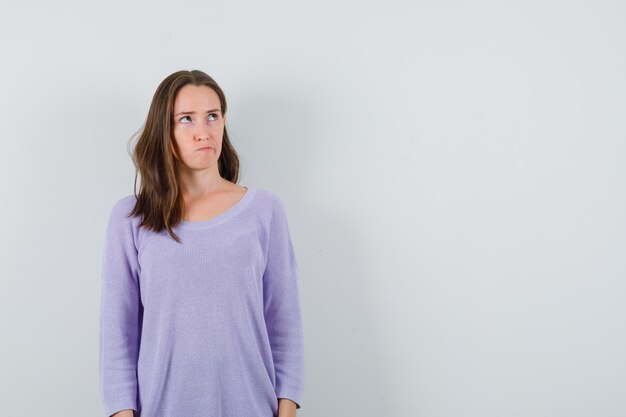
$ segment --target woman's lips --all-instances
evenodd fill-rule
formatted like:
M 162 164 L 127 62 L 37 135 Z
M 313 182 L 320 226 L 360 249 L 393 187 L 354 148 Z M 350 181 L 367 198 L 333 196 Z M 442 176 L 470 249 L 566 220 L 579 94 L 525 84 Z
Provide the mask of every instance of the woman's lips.
M 212 149 L 211 147 L 205 147 L 198 149 L 198 151 L 208 151 Z

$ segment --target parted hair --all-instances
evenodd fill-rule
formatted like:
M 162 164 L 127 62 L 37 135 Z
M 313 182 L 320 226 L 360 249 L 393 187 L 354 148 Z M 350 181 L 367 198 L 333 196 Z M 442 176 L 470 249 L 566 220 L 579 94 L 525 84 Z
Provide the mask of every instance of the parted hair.
M 171 237 L 180 243 L 180 239 L 172 230 L 182 219 L 184 211 L 184 203 L 175 170 L 173 123 L 174 102 L 180 89 L 186 85 L 207 86 L 216 92 L 219 97 L 222 116 L 226 115 L 227 105 L 225 95 L 215 80 L 200 70 L 182 70 L 169 75 L 159 85 L 152 99 L 144 126 L 134 137 L 138 138 L 131 155 L 136 169 L 134 185 L 134 193 L 137 201 L 129 216 L 143 216 L 140 226 L 158 232 L 166 229 Z M 221 177 L 236 184 L 239 177 L 239 158 L 229 139 L 226 127 L 224 129 L 221 152 L 218 161 L 218 169 Z M 137 181 L 139 175 L 141 179 L 141 185 L 137 193 Z

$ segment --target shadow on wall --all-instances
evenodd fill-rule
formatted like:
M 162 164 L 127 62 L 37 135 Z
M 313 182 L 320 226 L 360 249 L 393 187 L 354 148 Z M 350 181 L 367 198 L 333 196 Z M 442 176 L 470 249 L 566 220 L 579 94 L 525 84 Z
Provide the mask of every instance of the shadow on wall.
M 333 211 L 334 205 L 318 193 L 311 196 L 309 183 L 321 187 L 316 182 L 316 174 L 325 169 L 324 155 L 334 150 L 317 146 L 328 142 L 315 139 L 329 133 L 331 115 L 326 105 L 306 102 L 306 98 L 314 95 L 292 89 L 291 91 L 258 91 L 245 93 L 245 99 L 234 98 L 231 135 L 235 147 L 241 152 L 252 156 L 246 165 L 242 156 L 242 178 L 247 164 L 253 174 L 253 181 L 262 184 L 278 184 L 273 189 L 289 190 L 298 198 L 290 199 L 280 193 L 287 206 L 291 232 L 298 258 L 306 360 L 306 383 L 302 416 L 331 415 L 386 415 L 390 405 L 386 401 L 392 388 L 390 372 L 386 367 L 380 338 L 382 333 L 378 326 L 372 298 L 376 296 L 367 286 L 363 247 L 359 240 L 355 222 L 337 210 Z M 338 181 L 343 173 L 337 172 Z

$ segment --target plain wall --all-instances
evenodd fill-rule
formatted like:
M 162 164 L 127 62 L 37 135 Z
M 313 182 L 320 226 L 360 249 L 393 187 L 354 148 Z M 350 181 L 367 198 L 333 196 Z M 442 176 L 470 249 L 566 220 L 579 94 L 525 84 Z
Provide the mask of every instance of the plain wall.
M 153 92 L 164 77 L 180 69 L 200 69 L 212 75 L 225 90 L 229 104 L 228 122 L 232 140 L 243 161 L 241 184 L 273 190 L 284 200 L 299 262 L 307 377 L 301 416 L 538 417 L 626 416 L 626 3 L 619 1 L 417 2 L 327 1 L 204 1 L 183 2 L 4 1 L 0 7 L 0 95 L 2 219 L 0 277 L 0 393 L 3 416 L 103 416 L 98 383 L 98 322 L 102 254 L 107 216 L 115 200 L 133 192 L 134 168 L 127 150 L 129 139 L 143 124 Z

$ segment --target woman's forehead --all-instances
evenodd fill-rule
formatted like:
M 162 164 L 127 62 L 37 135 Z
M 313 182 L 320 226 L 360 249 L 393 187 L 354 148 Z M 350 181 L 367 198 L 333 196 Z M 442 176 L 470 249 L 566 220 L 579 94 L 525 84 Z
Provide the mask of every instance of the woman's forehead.
M 175 112 L 183 111 L 204 110 L 220 108 L 220 100 L 218 95 L 214 90 L 207 86 L 203 85 L 198 86 L 190 84 L 182 87 L 179 91 L 174 102 Z

